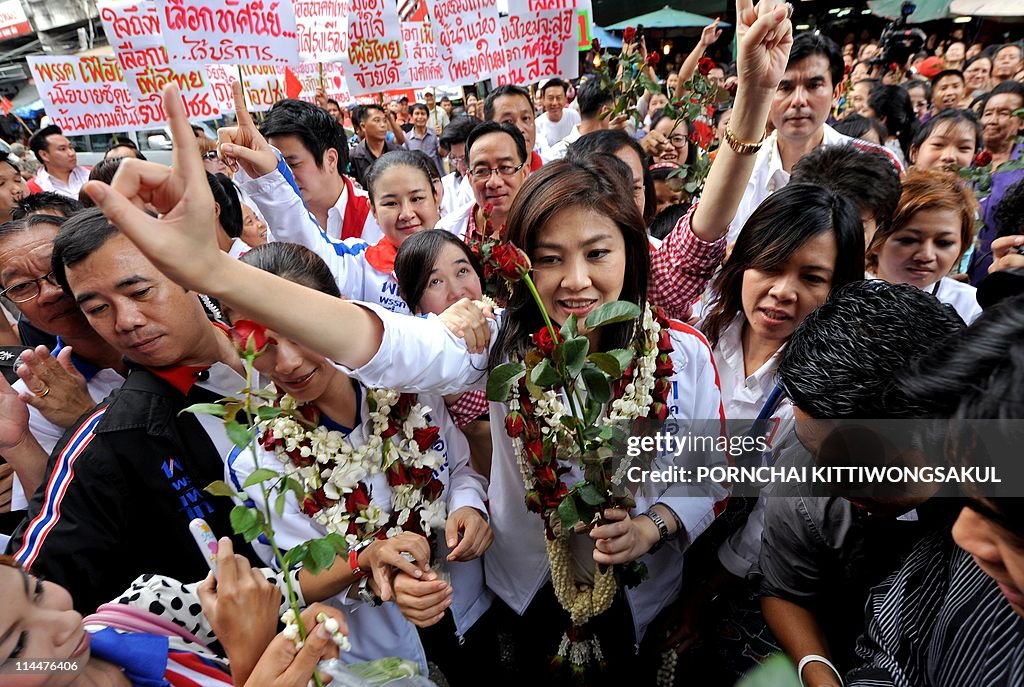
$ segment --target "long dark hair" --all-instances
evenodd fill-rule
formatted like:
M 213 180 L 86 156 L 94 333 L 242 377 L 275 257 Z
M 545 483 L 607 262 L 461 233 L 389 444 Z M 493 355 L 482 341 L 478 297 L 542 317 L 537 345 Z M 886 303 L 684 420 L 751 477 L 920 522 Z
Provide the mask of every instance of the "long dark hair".
M 506 233 L 508 240 L 525 251 L 532 258 L 535 252 L 537 237 L 556 213 L 568 208 L 581 208 L 603 215 L 616 224 L 622 233 L 625 245 L 626 259 L 620 300 L 643 304 L 646 297 L 650 271 L 649 243 L 644 223 L 636 204 L 622 194 L 632 185 L 630 172 L 626 164 L 612 156 L 598 154 L 590 157 L 586 166 L 566 160 L 548 163 L 529 177 L 512 202 L 506 223 Z M 520 282 L 511 291 L 502 326 L 490 355 L 491 367 L 510 359 L 522 357 L 527 350 L 530 336 L 542 326 L 543 320 L 528 289 Z M 606 349 L 625 347 L 630 345 L 635 323 L 628 322 L 602 328 L 602 347 Z
M 229 237 L 236 238 L 241 236 L 243 225 L 243 218 L 239 196 L 232 180 L 220 173 L 214 175 L 207 172 L 207 179 L 215 201 L 220 208 L 219 221 Z
M 434 265 L 444 247 L 448 245 L 456 246 L 462 251 L 483 284 L 484 278 L 483 270 L 478 259 L 463 241 L 453 234 L 445 230 L 430 229 L 417 232 L 405 240 L 398 250 L 394 266 L 394 272 L 397 279 L 399 292 L 412 312 L 416 312 L 421 298 L 429 282 Z
M 864 241 L 862 224 L 857 210 L 850 201 L 818 185 L 799 183 L 789 185 L 768 197 L 749 218 L 738 236 L 733 251 L 714 284 L 717 295 L 702 328 L 712 346 L 716 345 L 722 333 L 734 318 L 743 313 L 742 280 L 746 269 L 770 270 L 782 265 L 809 240 L 824 232 L 832 232 L 835 236 L 838 249 L 831 290 L 864 277 Z
M 341 295 L 335 279 L 328 266 L 317 254 L 298 244 L 282 242 L 271 242 L 253 248 L 241 256 L 240 261 L 308 288 L 339 298 Z
M 645 207 L 643 215 L 644 223 L 649 226 L 654 219 L 657 202 L 653 181 L 649 169 L 650 160 L 636 140 L 624 131 L 616 129 L 607 129 L 591 132 L 584 135 L 568 146 L 565 158 L 572 162 L 586 166 L 591 156 L 597 154 L 617 155 L 623 148 L 630 148 L 638 157 L 642 168 L 645 187 Z

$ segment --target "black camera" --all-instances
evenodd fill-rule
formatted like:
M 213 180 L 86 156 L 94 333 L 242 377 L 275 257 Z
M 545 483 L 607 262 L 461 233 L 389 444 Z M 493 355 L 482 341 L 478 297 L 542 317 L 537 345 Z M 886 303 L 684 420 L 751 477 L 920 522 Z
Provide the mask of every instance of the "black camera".
M 896 63 L 902 68 L 912 56 L 921 50 L 926 42 L 928 36 L 920 29 L 907 27 L 909 17 L 915 12 L 917 6 L 912 2 L 908 0 L 901 5 L 900 16 L 888 24 L 881 35 L 879 43 L 880 49 L 878 56 L 871 61 L 872 65 L 882 64 L 887 65 Z

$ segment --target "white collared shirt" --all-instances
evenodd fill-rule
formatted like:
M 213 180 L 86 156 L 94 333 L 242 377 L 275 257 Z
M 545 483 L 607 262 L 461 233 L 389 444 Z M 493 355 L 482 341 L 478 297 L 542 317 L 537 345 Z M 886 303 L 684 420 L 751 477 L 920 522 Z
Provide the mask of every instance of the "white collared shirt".
M 49 174 L 44 168 L 40 167 L 34 178 L 35 183 L 44 191 L 55 192 L 78 201 L 81 187 L 89 180 L 90 169 L 83 166 L 76 166 L 71 172 L 67 183 Z
M 572 128 L 569 134 L 549 148 L 542 150 L 541 154 L 542 160 L 546 163 L 550 161 L 561 159 L 566 155 L 567 147 L 582 137 L 578 124 Z
M 769 137 L 758 152 L 754 167 L 728 232 L 727 239 L 730 244 L 735 242 L 743 226 L 760 204 L 771 194 L 787 185 L 791 174 L 783 169 L 781 156 L 778 146 L 778 132 L 774 131 Z M 840 133 L 828 125 L 824 123 L 822 145 L 839 145 L 855 140 L 850 137 Z
M 467 176 L 457 177 L 457 173 L 453 172 L 441 178 L 444 194 L 440 209 L 440 213 L 442 218 L 463 207 L 467 204 L 475 203 L 475 198 L 470 180 Z
M 328 209 L 326 234 L 333 239 L 339 240 L 342 234 L 344 217 L 348 196 L 348 187 L 345 183 L 335 205 Z M 367 217 L 360 237 L 371 245 L 383 238 L 383 234 L 371 212 Z M 359 195 L 367 196 L 366 192 L 356 188 L 355 192 Z
M 580 123 L 581 119 L 578 112 L 569 108 L 564 108 L 561 119 L 556 122 L 550 120 L 549 115 L 546 111 L 536 119 L 536 126 L 537 140 L 543 148 L 548 148 L 553 146 L 570 134 L 573 128 Z

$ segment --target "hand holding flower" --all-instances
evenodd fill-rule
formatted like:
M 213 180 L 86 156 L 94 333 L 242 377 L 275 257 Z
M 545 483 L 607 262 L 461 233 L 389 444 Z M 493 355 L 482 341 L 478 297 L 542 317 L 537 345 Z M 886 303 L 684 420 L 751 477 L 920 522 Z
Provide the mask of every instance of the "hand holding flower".
M 649 551 L 659 540 L 660 534 L 656 525 L 647 517 L 631 518 L 627 509 L 607 508 L 603 514 L 607 523 L 591 529 L 590 536 L 597 541 L 593 556 L 596 563 L 607 565 L 627 563 L 635 560 Z

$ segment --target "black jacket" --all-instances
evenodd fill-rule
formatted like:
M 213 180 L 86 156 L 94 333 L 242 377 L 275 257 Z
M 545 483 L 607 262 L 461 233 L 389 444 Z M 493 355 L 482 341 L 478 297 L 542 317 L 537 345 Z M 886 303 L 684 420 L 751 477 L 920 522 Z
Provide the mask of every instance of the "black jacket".
M 363 188 L 368 190 L 366 179 L 366 173 L 372 165 L 378 158 L 373 156 L 368 147 L 364 138 L 351 151 L 349 155 L 351 175 Z M 397 150 L 402 150 L 402 147 L 390 141 L 385 140 L 381 155 Z
M 204 517 L 216 536 L 232 535 L 229 514 L 234 504 L 228 497 L 214 497 L 203 491 L 209 483 L 223 478 L 223 458 L 195 415 L 179 412 L 192 403 L 214 401 L 220 396 L 194 385 L 186 397 L 169 383 L 145 369 L 132 369 L 124 385 L 82 418 L 57 444 L 47 466 L 47 479 L 31 499 L 26 520 L 19 526 L 8 547 L 25 567 L 70 590 L 76 610 L 87 613 L 121 594 L 140 573 L 155 573 L 186 581 L 200 580 L 210 572 L 187 527 L 194 517 Z M 235 536 L 235 551 L 260 564 L 250 546 Z

